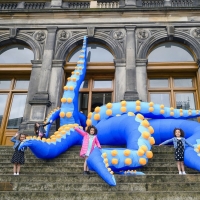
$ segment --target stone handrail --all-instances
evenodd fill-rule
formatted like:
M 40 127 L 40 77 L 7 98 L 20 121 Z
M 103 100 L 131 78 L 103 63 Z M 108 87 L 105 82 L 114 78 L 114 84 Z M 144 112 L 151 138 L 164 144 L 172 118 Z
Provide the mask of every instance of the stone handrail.
M 16 3 L 1 3 L 0 5 L 0 9 L 5 10 L 11 10 L 16 9 L 18 4 Z
M 119 8 L 119 1 L 113 1 L 111 2 L 97 2 L 97 8 Z
M 39 2 L 32 3 L 34 2 L 30 3 L 26 3 L 25 1 L 24 5 L 24 9 L 43 9 L 45 5 L 45 3 Z
M 143 0 L 142 3 L 142 7 L 163 7 L 164 5 L 164 0 Z

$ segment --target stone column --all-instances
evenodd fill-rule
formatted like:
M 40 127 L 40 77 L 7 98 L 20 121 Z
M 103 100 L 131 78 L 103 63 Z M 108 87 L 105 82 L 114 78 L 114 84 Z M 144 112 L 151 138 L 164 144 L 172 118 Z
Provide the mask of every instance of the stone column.
M 137 86 L 136 83 L 136 55 L 135 51 L 136 47 L 135 36 L 135 26 L 126 26 L 126 91 L 124 95 L 124 99 L 128 101 L 133 101 L 138 100 Z
M 65 61 L 61 60 L 53 60 L 52 63 L 52 68 L 50 80 L 49 91 L 49 98 L 51 102 L 51 107 L 49 107 L 49 109 L 53 109 L 57 107 L 60 107 L 61 103 L 60 101 L 62 97 L 63 93 L 64 73 L 64 67 Z
M 147 64 L 148 60 L 146 59 L 137 59 L 136 62 L 136 69 L 137 85 L 137 90 L 139 94 L 139 100 L 141 100 L 147 102 Z
M 56 37 L 57 27 L 49 27 L 47 28 L 48 32 L 47 38 L 44 51 L 43 58 L 42 66 L 41 71 L 41 77 L 39 83 L 38 92 L 41 93 L 47 93 L 48 91 L 49 83 L 49 79 L 51 72 L 51 67 L 54 51 Z
M 23 118 L 23 122 L 21 124 L 19 130 L 29 134 L 29 129 L 33 129 L 33 123 L 35 122 L 31 122 L 31 109 L 32 107 L 30 103 L 29 102 L 33 99 L 34 95 L 37 91 L 38 89 L 38 85 L 37 83 L 39 82 L 41 66 L 42 66 L 42 60 L 32 60 L 32 67 L 30 79 L 28 91 L 25 108 Z M 32 130 L 31 132 L 33 132 Z
M 121 102 L 119 101 L 124 100 L 124 94 L 126 90 L 126 64 L 124 60 L 118 59 L 116 59 L 114 60 L 115 64 L 115 102 Z
M 44 50 L 42 63 L 39 69 L 36 74 L 36 78 L 34 83 L 30 83 L 30 85 L 34 85 L 35 90 L 31 91 L 30 87 L 29 90 L 31 93 L 31 98 L 28 98 L 28 101 L 32 108 L 26 109 L 30 115 L 28 116 L 25 115 L 27 119 L 29 124 L 26 128 L 25 132 L 30 133 L 28 132 L 33 132 L 33 126 L 35 122 L 43 122 L 46 116 L 47 110 L 47 106 L 48 108 L 51 104 L 49 97 L 49 86 L 51 74 L 51 69 L 53 56 L 54 52 L 56 36 L 57 27 L 48 27 L 47 29 L 48 31 L 47 38 Z M 31 80 L 32 78 L 33 74 L 31 72 Z M 33 66 L 33 71 L 35 71 L 34 68 Z M 35 93 L 34 95 L 32 94 Z

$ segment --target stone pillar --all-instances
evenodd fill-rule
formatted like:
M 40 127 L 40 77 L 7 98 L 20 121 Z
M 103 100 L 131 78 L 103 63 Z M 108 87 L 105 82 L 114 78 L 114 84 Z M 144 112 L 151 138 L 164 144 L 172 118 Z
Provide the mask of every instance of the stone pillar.
M 32 60 L 32 69 L 30 79 L 29 86 L 26 103 L 23 118 L 23 122 L 21 124 L 19 130 L 29 134 L 29 131 L 27 130 L 32 129 L 33 131 L 33 123 L 35 122 L 31 122 L 31 110 L 32 106 L 28 103 L 33 99 L 34 94 L 36 93 L 38 89 L 38 85 L 37 83 L 39 82 L 41 66 L 42 66 L 42 60 Z M 32 130 L 31 133 L 33 132 Z
M 61 8 L 62 6 L 62 0 L 51 0 L 51 7 L 56 8 Z
M 44 50 L 43 59 L 42 65 L 40 78 L 38 90 L 39 93 L 44 93 L 45 95 L 48 91 L 49 85 L 49 79 L 51 72 L 51 68 L 54 51 L 55 43 L 57 28 L 58 27 L 49 27 L 47 28 L 48 32 L 47 38 Z
M 137 90 L 139 94 L 139 100 L 141 100 L 147 102 L 147 64 L 148 60 L 146 59 L 137 59 L 136 62 L 136 70 L 137 86 Z
M 133 101 L 138 100 L 137 86 L 136 83 L 136 55 L 135 51 L 136 47 L 135 36 L 135 26 L 126 26 L 126 91 L 124 95 L 124 99 L 128 101 Z
M 43 122 L 46 116 L 47 110 L 47 106 L 48 108 L 51 104 L 49 97 L 49 86 L 51 74 L 51 69 L 53 56 L 54 52 L 56 36 L 57 27 L 49 27 L 47 28 L 48 32 L 47 38 L 44 50 L 43 58 L 42 63 L 39 69 L 36 74 L 36 77 L 31 74 L 31 78 L 36 78 L 34 83 L 30 83 L 30 85 L 34 84 L 34 90 L 32 91 L 29 86 L 29 90 L 31 93 L 31 97 L 33 98 L 28 98 L 28 101 L 31 106 L 31 108 L 25 110 L 28 110 L 29 116 L 27 116 L 27 119 L 29 124 L 26 128 L 25 132 L 29 133 L 29 132 L 33 133 L 33 126 L 35 122 Z M 34 68 L 33 66 L 33 71 L 35 71 Z M 37 65 L 35 68 L 39 67 Z M 34 95 L 32 94 L 35 93 Z
M 114 60 L 115 64 L 115 102 L 119 102 L 124 99 L 124 94 L 126 90 L 126 64 L 124 60 L 116 59 Z
M 52 68 L 50 80 L 49 91 L 49 98 L 51 102 L 51 107 L 48 108 L 51 109 L 51 110 L 57 107 L 60 107 L 61 103 L 61 99 L 63 94 L 64 72 L 64 67 L 65 61 L 61 60 L 53 60 L 52 63 Z

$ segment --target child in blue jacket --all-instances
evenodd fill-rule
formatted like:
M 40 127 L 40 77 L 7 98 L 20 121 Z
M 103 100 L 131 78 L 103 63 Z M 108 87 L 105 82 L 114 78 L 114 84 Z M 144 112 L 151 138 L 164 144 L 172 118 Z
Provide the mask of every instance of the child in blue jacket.
M 191 147 L 194 148 L 194 146 L 188 142 L 187 141 L 184 137 L 184 133 L 182 129 L 176 128 L 174 130 L 174 137 L 171 139 L 165 141 L 158 146 L 160 146 L 168 143 L 173 142 L 173 143 L 175 150 L 175 159 L 177 162 L 177 166 L 180 176 L 181 174 L 185 175 L 186 173 L 185 174 L 184 163 L 184 154 L 185 144 L 186 144 Z
M 12 163 L 14 164 L 13 169 L 14 176 L 15 175 L 19 175 L 21 164 L 24 164 L 25 163 L 24 152 L 26 149 L 25 147 L 20 150 L 18 150 L 19 147 L 21 143 L 22 142 L 26 139 L 26 135 L 24 134 L 20 134 L 17 132 L 11 139 L 12 143 L 13 141 L 14 143 L 13 149 L 15 149 L 14 153 L 12 157 L 11 162 Z

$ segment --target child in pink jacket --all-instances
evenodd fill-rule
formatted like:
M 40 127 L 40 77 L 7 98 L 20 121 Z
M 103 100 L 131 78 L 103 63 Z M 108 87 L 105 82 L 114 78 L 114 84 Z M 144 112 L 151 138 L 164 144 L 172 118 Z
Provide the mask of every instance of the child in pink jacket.
M 87 132 L 84 131 L 77 128 L 74 129 L 83 136 L 83 140 L 82 147 L 80 152 L 80 156 L 85 158 L 84 167 L 84 174 L 90 174 L 87 164 L 87 159 L 90 154 L 96 146 L 99 148 L 101 148 L 100 144 L 96 135 L 97 135 L 97 130 L 95 126 L 90 126 L 87 128 Z

